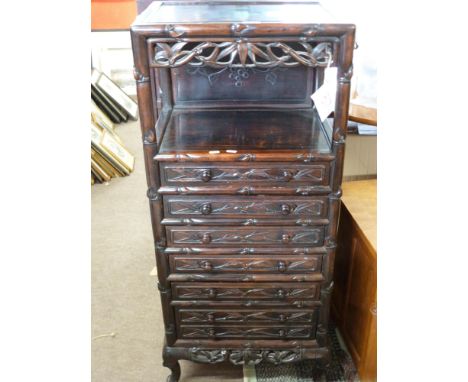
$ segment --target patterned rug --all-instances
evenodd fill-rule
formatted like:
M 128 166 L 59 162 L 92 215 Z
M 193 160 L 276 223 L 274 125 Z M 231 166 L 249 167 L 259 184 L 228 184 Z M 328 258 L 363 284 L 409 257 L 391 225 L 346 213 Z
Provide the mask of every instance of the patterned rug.
M 284 364 L 276 366 L 271 364 L 261 363 L 255 367 L 257 382 L 359 382 L 357 371 L 350 356 L 342 347 L 338 339 L 335 327 L 331 324 L 329 327 L 329 334 L 331 346 L 331 353 L 332 357 L 330 367 L 324 370 L 320 366 L 319 362 L 312 360 L 305 360 L 300 362 L 289 364 Z

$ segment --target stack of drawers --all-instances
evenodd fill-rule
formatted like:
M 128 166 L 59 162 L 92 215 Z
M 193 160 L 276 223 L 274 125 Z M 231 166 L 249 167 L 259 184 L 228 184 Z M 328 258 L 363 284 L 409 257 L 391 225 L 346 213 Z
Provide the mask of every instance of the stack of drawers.
M 330 227 L 330 218 L 336 226 L 338 199 L 331 191 L 330 173 L 334 166 L 329 155 L 310 163 L 272 162 L 185 162 L 172 161 L 165 155 L 155 155 L 161 185 L 159 189 L 162 234 L 166 246 L 159 248 L 159 260 L 167 275 L 167 303 L 171 306 L 170 321 L 174 323 L 175 345 L 208 348 L 221 348 L 226 358 L 234 356 L 234 363 L 250 363 L 270 357 L 273 362 L 302 359 L 308 347 L 325 352 L 325 337 L 330 281 L 330 269 L 334 245 L 327 239 L 336 227 Z M 240 348 L 240 353 L 229 351 L 229 347 Z M 278 350 L 265 353 L 264 347 Z M 191 359 L 198 360 L 192 349 Z

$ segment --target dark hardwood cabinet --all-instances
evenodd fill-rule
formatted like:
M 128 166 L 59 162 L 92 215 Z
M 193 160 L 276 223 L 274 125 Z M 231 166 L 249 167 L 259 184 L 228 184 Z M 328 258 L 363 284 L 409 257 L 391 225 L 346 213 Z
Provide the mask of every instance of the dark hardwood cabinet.
M 321 5 L 308 1 L 247 1 L 154 2 L 137 18 L 131 30 L 148 188 L 166 338 L 162 362 L 173 371 L 168 381 L 178 381 L 180 374 L 179 359 L 207 363 L 230 362 L 236 365 L 270 362 L 276 364 L 315 358 L 328 362 L 330 356 L 327 333 L 339 212 L 355 25 L 333 23 Z M 323 83 L 328 67 L 337 67 L 336 96 L 333 123 L 321 121 L 311 96 Z

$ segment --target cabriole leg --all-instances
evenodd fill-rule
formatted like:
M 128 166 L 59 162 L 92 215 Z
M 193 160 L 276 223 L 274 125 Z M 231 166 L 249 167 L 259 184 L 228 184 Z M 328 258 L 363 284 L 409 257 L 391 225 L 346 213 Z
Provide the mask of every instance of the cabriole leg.
M 170 356 L 166 350 L 167 349 L 164 349 L 163 354 L 163 366 L 168 368 L 171 370 L 171 374 L 167 377 L 167 382 L 178 382 L 180 377 L 181 372 L 180 365 L 177 359 L 174 358 Z

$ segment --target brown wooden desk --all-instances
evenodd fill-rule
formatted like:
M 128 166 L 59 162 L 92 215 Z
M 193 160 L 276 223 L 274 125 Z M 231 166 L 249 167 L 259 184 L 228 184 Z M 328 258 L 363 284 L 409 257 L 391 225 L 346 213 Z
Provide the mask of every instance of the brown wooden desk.
M 376 306 L 377 292 L 377 269 L 376 200 L 376 179 L 343 183 L 343 202 L 340 219 L 334 277 L 335 284 L 332 300 L 332 314 L 349 350 L 358 370 L 361 381 L 375 381 L 377 377 L 376 357 L 377 349 L 377 310 Z

